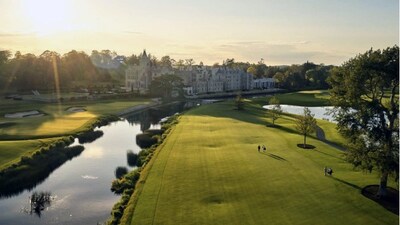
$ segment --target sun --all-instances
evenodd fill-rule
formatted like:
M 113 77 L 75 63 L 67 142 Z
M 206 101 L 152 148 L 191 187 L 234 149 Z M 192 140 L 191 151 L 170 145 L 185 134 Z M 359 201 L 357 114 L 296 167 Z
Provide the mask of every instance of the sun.
M 71 1 L 65 0 L 24 0 L 22 3 L 22 8 L 24 17 L 30 25 L 33 31 L 41 35 L 50 34 L 71 29 L 72 26 L 73 12 L 71 4 Z

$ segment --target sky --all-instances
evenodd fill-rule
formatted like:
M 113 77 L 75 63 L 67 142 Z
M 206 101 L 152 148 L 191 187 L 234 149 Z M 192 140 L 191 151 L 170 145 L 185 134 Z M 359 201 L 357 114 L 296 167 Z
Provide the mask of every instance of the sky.
M 224 59 L 233 58 L 237 61 L 255 63 L 263 59 L 267 65 L 282 65 L 299 64 L 309 61 L 316 63 L 339 65 L 351 58 L 370 49 L 382 49 L 399 44 L 399 0 L 219 0 L 205 0 L 201 1 L 183 0 L 106 0 L 0 0 L 0 50 L 20 51 L 24 54 L 31 53 L 38 55 L 47 49 L 63 54 L 72 50 L 84 51 L 89 54 L 94 50 L 108 49 L 123 55 L 140 54 L 144 49 L 158 58 L 167 55 L 176 60 L 193 58 L 196 63 L 212 64 L 216 62 L 222 63 Z

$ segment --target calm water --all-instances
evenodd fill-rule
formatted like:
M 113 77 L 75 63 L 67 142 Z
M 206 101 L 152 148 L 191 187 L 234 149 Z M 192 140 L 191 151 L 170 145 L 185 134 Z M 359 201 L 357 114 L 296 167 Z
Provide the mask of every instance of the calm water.
M 155 110 L 149 110 L 128 116 L 122 121 L 114 122 L 106 126 L 96 129 L 104 131 L 104 135 L 92 143 L 84 144 L 85 149 L 81 155 L 67 162 L 51 173 L 47 179 L 32 190 L 26 190 L 16 196 L 0 199 L 0 225 L 45 224 L 96 224 L 99 222 L 103 222 L 109 217 L 113 205 L 119 200 L 119 196 L 113 194 L 110 190 L 112 180 L 115 179 L 114 171 L 119 166 L 124 166 L 130 169 L 134 169 L 128 166 L 126 154 L 128 149 L 136 153 L 140 151 L 135 141 L 136 135 L 144 130 L 151 128 L 160 128 L 159 122 L 161 118 L 172 115 L 177 112 L 181 112 L 184 104 L 180 104 Z M 30 204 L 29 199 L 34 191 L 39 192 L 50 192 L 52 197 L 51 205 L 46 207 L 40 214 L 30 213 Z
M 331 115 L 328 114 L 328 111 L 334 108 L 331 106 L 327 106 L 325 107 L 308 107 L 312 114 L 314 114 L 314 117 L 318 119 L 322 119 L 334 122 L 334 121 Z M 301 115 L 303 114 L 304 107 L 303 106 L 287 105 L 281 105 L 282 111 L 285 112 L 292 114 Z M 274 106 L 272 105 L 266 105 L 262 107 L 266 109 L 270 109 Z

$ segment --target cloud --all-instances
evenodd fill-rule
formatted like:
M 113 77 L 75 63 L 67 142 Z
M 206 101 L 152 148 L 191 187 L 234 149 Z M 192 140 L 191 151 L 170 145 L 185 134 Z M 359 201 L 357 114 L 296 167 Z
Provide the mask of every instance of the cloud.
M 0 37 L 23 37 L 36 35 L 37 34 L 33 32 L 27 33 L 13 32 L 15 33 L 5 32 L 0 32 Z
M 223 43 L 219 42 L 215 44 L 212 50 L 217 55 L 225 55 L 229 58 L 234 58 L 238 61 L 258 62 L 262 57 L 267 65 L 280 65 L 301 64 L 307 61 L 311 61 L 317 63 L 325 63 L 327 62 L 336 64 L 340 64 L 343 60 L 347 58 L 346 54 L 337 52 L 321 51 L 315 49 L 310 41 L 302 40 L 298 41 L 278 41 L 274 42 L 260 41 L 228 41 Z
M 139 35 L 143 35 L 144 33 L 143 32 L 133 31 L 124 31 L 122 32 L 126 34 Z

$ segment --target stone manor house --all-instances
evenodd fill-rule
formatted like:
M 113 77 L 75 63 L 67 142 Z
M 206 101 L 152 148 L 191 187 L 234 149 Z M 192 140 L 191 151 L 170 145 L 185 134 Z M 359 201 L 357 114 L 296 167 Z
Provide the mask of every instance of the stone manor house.
M 240 69 L 234 68 L 229 68 L 224 66 L 214 67 L 200 65 L 192 66 L 187 66 L 183 68 L 174 68 L 163 66 L 156 66 L 152 64 L 150 59 L 147 55 L 146 51 L 144 51 L 139 60 L 139 65 L 128 66 L 126 70 L 126 91 L 135 91 L 140 93 L 144 93 L 148 92 L 151 81 L 156 77 L 168 74 L 174 74 L 181 77 L 185 86 L 184 89 L 186 95 L 192 95 L 210 93 L 214 93 L 234 91 L 246 91 L 256 89 L 269 89 L 275 87 L 275 82 L 273 78 L 253 79 L 253 75 L 247 73 Z

